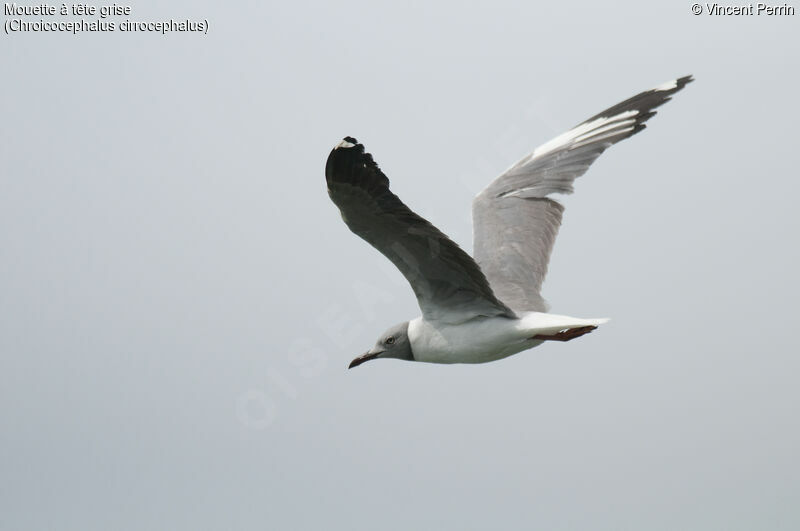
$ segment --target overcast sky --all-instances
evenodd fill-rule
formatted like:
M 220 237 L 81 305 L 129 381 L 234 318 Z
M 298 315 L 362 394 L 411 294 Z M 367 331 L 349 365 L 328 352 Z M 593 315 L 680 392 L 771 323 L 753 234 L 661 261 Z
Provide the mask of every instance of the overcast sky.
M 141 2 L 115 21 L 208 20 L 209 33 L 16 33 L 0 35 L 0 164 L 0 528 L 9 530 L 304 529 L 790 530 L 800 528 L 800 439 L 797 330 L 800 264 L 797 159 L 800 16 L 695 16 L 686 2 L 395 2 Z M 382 329 L 419 314 L 412 291 L 386 259 L 348 231 L 326 193 L 323 168 L 329 150 L 347 134 L 367 145 L 405 203 L 471 251 L 470 201 L 490 180 L 537 145 L 635 93 L 688 73 L 697 79 L 662 108 L 644 132 L 609 149 L 577 183 L 568 205 L 543 292 L 555 313 L 613 319 L 599 330 L 571 343 L 548 344 L 492 364 L 442 366 L 385 359 L 347 371 L 348 362 L 371 346 Z

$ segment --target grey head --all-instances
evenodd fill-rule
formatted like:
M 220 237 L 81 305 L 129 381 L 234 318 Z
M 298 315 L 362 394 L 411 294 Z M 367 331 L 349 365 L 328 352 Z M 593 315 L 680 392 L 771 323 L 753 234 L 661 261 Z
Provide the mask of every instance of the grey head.
M 392 358 L 413 361 L 414 359 L 410 343 L 407 332 L 409 323 L 406 321 L 390 328 L 383 333 L 372 348 L 364 354 L 356 358 L 350 363 L 349 368 L 355 367 L 369 360 L 381 358 Z

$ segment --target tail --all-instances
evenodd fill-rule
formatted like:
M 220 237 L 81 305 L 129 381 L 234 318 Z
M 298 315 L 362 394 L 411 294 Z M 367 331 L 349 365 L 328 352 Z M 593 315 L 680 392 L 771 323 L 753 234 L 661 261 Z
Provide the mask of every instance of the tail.
M 608 318 L 585 319 L 568 316 L 554 314 L 535 312 L 531 312 L 523 318 L 523 325 L 527 331 L 533 334 L 540 333 L 548 334 L 555 333 L 568 329 L 591 326 L 596 327 L 609 321 Z
M 591 319 L 580 319 L 571 317 L 548 314 L 539 314 L 545 318 L 540 318 L 539 324 L 536 328 L 535 333 L 529 338 L 544 341 L 548 340 L 559 341 L 568 341 L 589 333 L 596 329 L 600 325 L 609 321 L 609 318 Z

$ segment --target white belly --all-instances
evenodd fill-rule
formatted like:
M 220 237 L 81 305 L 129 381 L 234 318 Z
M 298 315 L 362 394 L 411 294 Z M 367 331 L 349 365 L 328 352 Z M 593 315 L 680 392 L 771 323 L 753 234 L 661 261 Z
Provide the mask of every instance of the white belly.
M 554 333 L 570 327 L 602 324 L 606 319 L 597 319 L 589 320 L 536 312 L 528 312 L 515 319 L 496 317 L 487 318 L 483 317 L 455 325 L 426 321 L 421 316 L 409 322 L 408 335 L 415 360 L 434 363 L 482 363 L 498 360 L 539 345 L 544 341 L 531 339 L 536 333 Z
M 408 328 L 408 335 L 415 360 L 436 363 L 480 363 L 498 360 L 540 344 L 542 341 L 529 339 L 532 335 L 526 335 L 520 327 L 520 320 L 504 318 L 477 318 L 462 324 L 452 325 L 429 322 L 420 317 L 411 321 Z

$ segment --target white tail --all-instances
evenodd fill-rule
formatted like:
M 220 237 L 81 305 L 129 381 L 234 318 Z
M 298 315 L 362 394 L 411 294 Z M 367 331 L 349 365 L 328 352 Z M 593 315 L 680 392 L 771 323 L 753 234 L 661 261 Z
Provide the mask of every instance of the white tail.
M 609 318 L 584 319 L 567 316 L 536 312 L 531 312 L 523 317 L 522 324 L 526 330 L 526 333 L 537 334 L 554 334 L 567 329 L 589 326 L 598 326 L 609 321 Z

